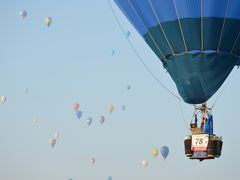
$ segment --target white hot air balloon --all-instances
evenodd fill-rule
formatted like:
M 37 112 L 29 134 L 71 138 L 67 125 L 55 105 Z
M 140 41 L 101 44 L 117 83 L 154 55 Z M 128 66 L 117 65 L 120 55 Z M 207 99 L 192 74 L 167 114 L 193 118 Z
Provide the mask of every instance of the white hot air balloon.
M 59 133 L 57 131 L 54 135 L 54 139 L 57 140 L 59 137 Z
M 7 99 L 7 97 L 5 96 L 0 96 L 0 101 L 3 103 L 5 103 Z
M 38 121 L 38 120 L 35 116 L 32 120 L 33 123 L 37 123 Z
M 146 167 L 148 166 L 148 161 L 147 160 L 143 160 L 142 163 L 143 166 Z

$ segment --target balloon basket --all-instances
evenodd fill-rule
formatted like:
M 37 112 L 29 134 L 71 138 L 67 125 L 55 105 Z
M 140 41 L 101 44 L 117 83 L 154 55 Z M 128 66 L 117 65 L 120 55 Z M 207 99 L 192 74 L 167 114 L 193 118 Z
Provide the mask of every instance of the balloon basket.
M 207 159 L 212 159 L 219 158 L 221 155 L 222 147 L 223 143 L 222 138 L 221 136 L 217 136 L 213 134 L 206 134 L 202 133 L 200 134 L 195 134 L 186 136 L 184 140 L 185 152 L 186 157 L 187 157 L 190 159 L 196 159 L 201 161 Z

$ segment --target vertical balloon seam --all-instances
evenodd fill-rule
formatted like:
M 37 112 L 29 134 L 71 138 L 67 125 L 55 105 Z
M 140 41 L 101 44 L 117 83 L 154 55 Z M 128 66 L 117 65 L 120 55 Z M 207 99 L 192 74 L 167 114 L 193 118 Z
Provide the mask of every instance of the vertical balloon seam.
M 169 41 L 163 28 L 157 15 L 156 12 L 153 7 L 151 2 L 148 0 L 149 5 L 150 3 L 151 9 L 152 9 L 154 14 L 156 18 L 163 33 L 166 40 L 171 51 L 173 55 L 175 54 L 171 45 Z
M 204 48 L 204 34 L 203 29 L 204 31 L 203 17 L 203 4 L 202 0 L 201 1 L 201 49 L 203 52 Z
M 180 19 L 179 20 L 179 15 L 177 9 L 175 0 L 173 0 L 174 6 L 175 11 L 177 16 L 179 27 L 181 32 L 182 38 L 184 44 L 185 50 L 185 52 L 188 52 L 188 47 L 187 49 L 186 43 L 183 32 Z
M 148 30 L 146 26 L 136 10 L 133 6 L 131 2 L 128 0 L 129 5 L 130 5 L 134 12 L 137 16 L 142 24 L 146 30 L 147 34 L 148 34 L 155 45 L 159 51 L 162 56 L 164 60 L 165 61 L 166 61 L 166 57 L 164 55 L 155 41 L 153 37 L 149 31 Z
M 218 45 L 217 52 L 219 52 L 219 49 L 221 44 L 223 32 L 225 25 L 227 17 L 228 10 L 229 6 L 229 0 L 228 0 L 227 5 L 225 12 L 225 15 L 222 27 L 220 36 Z

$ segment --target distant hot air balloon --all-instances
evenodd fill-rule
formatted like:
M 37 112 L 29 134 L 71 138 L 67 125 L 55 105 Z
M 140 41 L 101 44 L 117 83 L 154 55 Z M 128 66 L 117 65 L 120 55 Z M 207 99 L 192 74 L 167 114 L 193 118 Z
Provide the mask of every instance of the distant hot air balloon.
M 121 108 L 123 110 L 127 109 L 126 108 L 126 105 L 122 105 Z
M 56 143 L 56 139 L 52 138 L 50 140 L 49 138 L 48 144 L 53 148 L 54 147 Z
M 152 155 L 155 157 L 157 157 L 159 152 L 157 148 L 153 148 L 152 151 Z
M 92 118 L 90 117 L 89 116 L 86 120 L 86 123 L 90 126 L 92 122 Z
M 128 31 L 126 33 L 126 37 L 129 38 L 129 37 L 131 33 L 132 32 Z
M 19 13 L 20 16 L 23 20 L 27 15 L 27 11 L 25 10 L 21 10 Z
M 80 119 L 82 115 L 82 111 L 78 110 L 77 109 L 76 114 L 77 118 Z
M 167 146 L 163 146 L 160 150 L 161 154 L 164 159 L 166 159 L 167 155 L 168 157 L 169 152 L 169 148 Z
M 105 179 L 108 180 L 112 180 L 112 178 L 113 177 L 109 176 Z
M 73 110 L 76 112 L 79 108 L 80 107 L 79 103 L 74 103 L 73 106 Z
M 33 123 L 37 123 L 38 120 L 35 116 L 32 120 Z
M 142 163 L 143 166 L 146 167 L 148 166 L 148 161 L 147 160 L 143 160 Z
M 51 17 L 47 17 L 44 19 L 44 22 L 49 28 L 50 26 L 51 25 L 53 20 L 52 19 Z
M 91 164 L 95 164 L 95 158 L 91 158 L 90 161 Z
M 114 108 L 113 107 L 112 105 L 109 105 L 107 109 L 108 112 L 111 113 L 112 113 Z
M 115 50 L 113 48 L 111 51 L 111 52 L 112 57 L 115 53 Z
M 29 90 L 27 87 L 24 92 L 26 93 L 24 94 L 27 94 Z
M 7 99 L 7 97 L 5 96 L 0 96 L 0 101 L 3 103 L 5 103 Z
M 105 120 L 105 117 L 104 116 L 100 116 L 99 121 L 102 125 L 103 124 Z
M 128 91 L 129 90 L 131 89 L 131 85 L 129 85 L 126 87 Z
M 59 133 L 57 131 L 54 135 L 54 139 L 57 140 L 59 137 Z

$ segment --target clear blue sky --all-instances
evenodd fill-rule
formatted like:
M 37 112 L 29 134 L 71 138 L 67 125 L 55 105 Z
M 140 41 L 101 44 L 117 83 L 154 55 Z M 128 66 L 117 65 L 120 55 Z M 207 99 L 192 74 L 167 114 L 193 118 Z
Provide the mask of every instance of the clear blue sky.
M 239 71 L 232 73 L 220 91 L 230 83 L 217 103 L 213 112 L 216 134 L 222 135 L 224 141 L 221 159 L 199 162 L 186 159 L 184 155 L 183 139 L 189 132 L 184 123 L 179 102 L 159 86 L 139 61 L 125 39 L 112 15 L 107 0 L 77 0 L 61 1 L 57 0 L 27 1 L 0 0 L 0 95 L 4 95 L 8 98 L 5 104 L 0 104 L 0 180 L 67 180 L 70 176 L 75 180 L 105 180 L 107 176 L 112 176 L 114 180 L 155 180 L 159 179 L 170 180 L 182 179 L 187 180 L 215 179 L 222 180 L 230 179 L 236 180 L 240 178 L 239 172 L 240 158 L 237 153 L 240 148 L 238 133 L 240 125 L 239 117 Z M 140 37 L 114 4 L 115 10 L 125 29 L 132 31 L 130 39 L 138 50 L 141 56 L 154 73 L 172 91 L 177 94 L 174 83 L 162 67 L 160 62 L 151 50 Z M 171 149 L 166 162 L 160 156 L 155 160 L 151 154 L 151 148 L 160 147 L 166 145 Z M 189 124 L 193 111 L 192 106 L 181 103 L 185 121 Z M 79 121 L 75 116 L 72 105 L 78 101 L 84 116 Z M 48 144 L 48 140 L 55 132 L 59 132 L 60 136 L 53 150 Z M 52 17 L 53 23 L 49 29 L 43 22 L 46 16 Z M 28 16 L 23 20 L 19 17 L 18 12 L 23 9 L 27 10 Z M 98 121 L 99 115 L 105 115 L 107 121 L 101 126 Z M 106 109 L 110 103 L 115 107 L 112 115 L 108 114 Z M 93 118 L 93 123 L 89 128 L 84 121 L 89 116 Z M 148 168 L 143 168 L 140 162 L 145 159 L 150 162 Z M 91 157 L 96 157 L 96 162 L 95 166 L 89 163 Z M 33 116 L 40 120 L 35 125 L 32 121 Z M 121 104 L 126 104 L 126 111 L 121 111 Z M 110 55 L 112 48 L 116 51 L 115 56 Z M 130 83 L 132 88 L 129 92 L 126 88 Z M 210 106 L 216 97 L 215 95 L 209 102 Z M 25 88 L 29 88 L 29 92 L 25 94 Z

